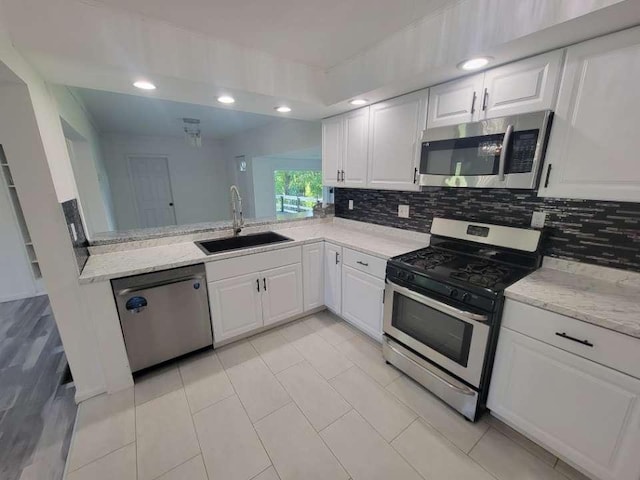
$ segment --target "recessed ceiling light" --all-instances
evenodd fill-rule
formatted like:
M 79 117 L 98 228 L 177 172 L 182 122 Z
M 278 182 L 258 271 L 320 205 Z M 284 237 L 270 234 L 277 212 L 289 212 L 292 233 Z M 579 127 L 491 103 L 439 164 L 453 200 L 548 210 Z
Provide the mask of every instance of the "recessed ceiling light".
M 483 67 L 487 65 L 491 59 L 491 57 L 475 57 L 477 58 L 472 58 L 464 61 L 458 64 L 458 68 L 465 70 L 475 70 Z
M 133 85 L 137 88 L 144 90 L 155 90 L 156 86 L 152 83 L 144 80 L 134 81 Z
M 236 100 L 232 97 L 227 95 L 222 95 L 217 98 L 218 102 L 225 104 L 233 104 L 235 101 Z
M 291 108 L 287 106 L 281 105 L 283 106 L 279 106 L 275 107 L 275 110 L 280 113 L 287 113 L 291 112 Z
M 368 101 L 369 100 L 356 98 L 357 99 L 354 99 L 349 102 L 351 105 L 358 106 L 366 104 Z

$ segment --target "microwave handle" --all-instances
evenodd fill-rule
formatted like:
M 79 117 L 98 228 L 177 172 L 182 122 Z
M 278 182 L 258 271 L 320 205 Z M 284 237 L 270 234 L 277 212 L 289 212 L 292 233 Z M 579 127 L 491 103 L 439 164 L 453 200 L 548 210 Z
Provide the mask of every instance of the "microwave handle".
M 499 160 L 499 164 L 498 181 L 505 181 L 505 171 L 506 161 L 510 144 L 514 129 L 514 126 L 510 124 L 507 127 L 504 137 L 501 151 Z

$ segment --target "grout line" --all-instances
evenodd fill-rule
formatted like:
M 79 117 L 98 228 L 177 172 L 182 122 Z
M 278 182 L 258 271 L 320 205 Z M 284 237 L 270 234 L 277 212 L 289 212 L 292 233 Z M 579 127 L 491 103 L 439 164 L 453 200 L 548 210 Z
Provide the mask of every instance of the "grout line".
M 161 477 L 173 471 L 194 459 L 195 458 L 202 455 L 201 451 L 200 453 L 193 456 L 186 460 L 180 464 L 161 474 L 157 476 L 150 480 L 156 480 Z M 206 471 L 206 464 L 205 466 L 205 473 Z
M 470 456 L 470 454 L 473 450 L 478 444 L 485 436 L 488 432 L 489 430 L 493 428 L 490 424 L 487 429 L 484 432 L 467 452 L 462 451 L 466 454 L 464 455 Z M 440 430 L 435 429 L 438 431 Z M 443 434 L 440 432 L 439 432 L 439 433 Z
M 73 473 L 98 461 L 103 459 L 108 456 L 116 452 L 137 442 L 135 440 L 112 450 L 98 457 L 93 460 L 67 472 L 67 474 Z M 62 478 L 66 478 L 66 475 L 65 477 Z

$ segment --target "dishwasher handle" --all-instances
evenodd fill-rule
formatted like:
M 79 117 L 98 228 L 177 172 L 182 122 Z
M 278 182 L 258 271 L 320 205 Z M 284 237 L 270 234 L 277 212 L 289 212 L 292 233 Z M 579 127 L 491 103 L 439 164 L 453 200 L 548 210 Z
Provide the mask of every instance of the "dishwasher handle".
M 206 283 L 206 277 L 203 275 L 189 275 L 181 277 L 174 278 L 167 280 L 163 280 L 151 283 L 145 283 L 145 284 L 130 288 L 124 288 L 120 289 L 115 292 L 117 296 L 123 296 L 137 292 L 146 290 L 153 288 L 191 280 L 194 281 L 194 289 L 199 289 L 202 283 Z
M 125 305 L 126 310 L 131 313 L 136 314 L 140 313 L 147 307 L 148 303 L 146 298 L 142 296 L 134 296 L 127 301 Z

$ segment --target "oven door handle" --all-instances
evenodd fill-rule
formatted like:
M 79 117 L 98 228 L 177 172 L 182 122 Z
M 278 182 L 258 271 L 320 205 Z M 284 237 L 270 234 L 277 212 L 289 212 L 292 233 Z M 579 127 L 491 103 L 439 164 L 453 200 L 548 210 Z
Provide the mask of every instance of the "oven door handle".
M 477 314 L 462 310 L 442 302 L 438 301 L 417 293 L 407 288 L 398 285 L 386 279 L 386 282 L 393 290 L 418 302 L 459 319 L 486 323 L 488 319 L 488 315 Z

